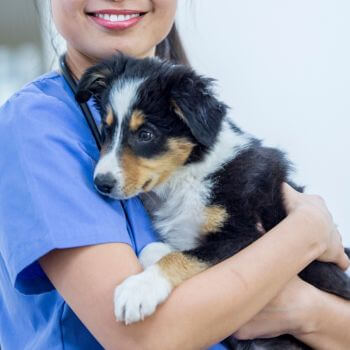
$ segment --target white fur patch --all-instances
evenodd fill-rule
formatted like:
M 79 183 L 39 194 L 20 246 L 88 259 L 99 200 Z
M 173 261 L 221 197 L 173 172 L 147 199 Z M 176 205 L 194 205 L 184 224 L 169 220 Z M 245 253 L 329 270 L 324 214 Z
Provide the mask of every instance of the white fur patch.
M 110 95 L 110 100 L 112 108 L 116 115 L 118 120 L 118 127 L 116 130 L 117 132 L 121 130 L 122 122 L 125 117 L 131 112 L 131 109 L 136 99 L 137 95 L 137 91 L 140 86 L 145 79 L 133 79 L 131 80 L 120 80 L 114 85 Z
M 126 325 L 143 320 L 147 316 L 151 315 L 155 311 L 156 307 L 166 299 L 172 290 L 172 286 L 171 284 L 162 273 L 160 269 L 157 265 L 152 265 L 143 272 L 129 277 L 116 288 L 114 295 L 114 300 L 115 314 L 117 321 L 123 321 Z
M 178 173 L 172 179 L 163 185 L 158 187 L 154 191 L 154 197 L 157 196 L 157 206 L 153 201 L 153 206 L 150 212 L 154 226 L 164 241 L 168 243 L 176 249 L 185 250 L 196 247 L 198 243 L 197 238 L 204 219 L 204 208 L 210 194 L 210 183 L 188 174 Z M 148 210 L 148 197 L 142 195 L 146 207 Z
M 113 139 L 113 143 L 108 152 L 101 157 L 96 166 L 94 173 L 94 178 L 100 174 L 104 174 L 111 173 L 116 180 L 118 185 L 111 195 L 120 196 L 124 181 L 123 172 L 118 160 L 118 150 L 120 146 L 122 136 L 123 124 L 124 120 L 131 112 L 134 103 L 137 97 L 137 90 L 145 79 L 134 79 L 130 80 L 122 80 L 117 82 L 110 94 L 110 100 L 113 111 L 117 118 L 117 125 Z
M 158 261 L 164 256 L 172 252 L 173 250 L 169 245 L 161 242 L 153 242 L 144 247 L 141 252 L 139 256 L 139 260 L 144 269 L 154 264 Z

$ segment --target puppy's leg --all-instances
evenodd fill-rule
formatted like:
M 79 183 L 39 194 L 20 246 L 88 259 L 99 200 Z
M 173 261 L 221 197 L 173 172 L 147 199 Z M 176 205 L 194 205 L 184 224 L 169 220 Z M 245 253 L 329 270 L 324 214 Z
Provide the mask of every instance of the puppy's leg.
M 184 252 L 173 252 L 161 258 L 157 263 L 150 266 L 140 273 L 129 277 L 116 288 L 114 297 L 115 309 L 115 315 L 118 321 L 122 321 L 126 324 L 137 322 L 152 314 L 158 305 L 164 301 L 175 287 L 183 281 L 206 269 L 209 265 Z
M 182 252 L 173 252 L 163 257 L 155 264 L 148 267 L 141 273 L 129 277 L 116 288 L 114 300 L 115 304 L 115 313 L 117 320 L 122 321 L 128 324 L 139 321 L 150 315 L 155 311 L 156 307 L 166 299 L 174 288 L 184 281 L 205 270 L 209 267 L 231 256 L 251 243 L 258 237 L 258 232 L 253 235 L 245 234 L 240 234 L 237 232 L 233 239 L 225 240 L 215 240 L 207 243 L 195 249 Z
M 170 245 L 160 242 L 154 242 L 149 244 L 144 247 L 139 255 L 139 260 L 144 269 L 154 264 L 158 261 L 164 256 L 170 253 L 174 250 Z
M 196 248 L 190 250 L 179 252 L 173 252 L 165 256 L 161 259 L 156 264 L 160 269 L 162 273 L 171 284 L 173 288 L 188 279 L 214 265 L 232 256 L 239 251 L 244 248 L 257 239 L 260 233 L 248 234 L 237 233 L 234 238 L 223 240 L 216 240 L 208 242 Z
M 302 279 L 318 288 L 322 290 L 336 295 L 345 299 L 350 300 L 350 276 L 349 276 L 335 264 L 314 261 L 303 270 L 299 275 Z

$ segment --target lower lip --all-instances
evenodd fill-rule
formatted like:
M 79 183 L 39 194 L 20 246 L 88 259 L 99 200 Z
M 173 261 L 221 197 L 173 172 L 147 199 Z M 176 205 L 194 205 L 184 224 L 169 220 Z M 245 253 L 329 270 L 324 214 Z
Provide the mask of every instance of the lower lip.
M 139 22 L 142 18 L 141 14 L 140 16 L 133 18 L 131 18 L 128 20 L 116 22 L 110 21 L 103 18 L 98 17 L 94 16 L 90 16 L 93 21 L 103 27 L 108 29 L 117 30 L 123 30 L 133 26 Z

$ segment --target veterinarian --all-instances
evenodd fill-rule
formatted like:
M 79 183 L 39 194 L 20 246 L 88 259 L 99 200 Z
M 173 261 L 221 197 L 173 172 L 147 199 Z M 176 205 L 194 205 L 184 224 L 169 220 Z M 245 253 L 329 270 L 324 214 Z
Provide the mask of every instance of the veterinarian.
M 0 110 L 0 344 L 2 350 L 46 349 L 153 349 L 225 349 L 219 342 L 234 332 L 238 338 L 268 337 L 288 332 L 316 349 L 349 349 L 350 303 L 318 290 L 294 277 L 314 259 L 335 263 L 345 270 L 350 264 L 344 253 L 340 236 L 323 200 L 317 196 L 297 193 L 285 184 L 284 193 L 288 216 L 280 224 L 242 252 L 180 285 L 154 315 L 142 322 L 128 326 L 116 322 L 113 311 L 113 292 L 116 286 L 128 276 L 142 270 L 136 256 L 142 248 L 156 238 L 141 202 L 136 198 L 121 202 L 101 197 L 94 188 L 92 174 L 98 155 L 98 149 L 71 90 L 59 72 L 51 72 L 37 79 L 15 94 Z M 67 42 L 67 62 L 77 80 L 86 68 L 119 50 L 135 57 L 159 55 L 186 64 L 186 57 L 174 26 L 176 0 L 51 0 L 52 14 L 55 25 Z M 96 122 L 100 123 L 99 114 L 90 102 Z

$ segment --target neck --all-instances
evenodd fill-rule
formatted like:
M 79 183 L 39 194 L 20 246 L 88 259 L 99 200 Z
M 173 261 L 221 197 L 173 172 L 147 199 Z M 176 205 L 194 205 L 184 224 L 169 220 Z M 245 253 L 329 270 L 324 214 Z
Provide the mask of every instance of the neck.
M 85 70 L 97 63 L 98 63 L 98 60 L 91 57 L 85 55 L 74 49 L 70 48 L 68 48 L 66 55 L 66 61 L 68 65 L 76 80 L 79 80 Z
M 87 69 L 101 61 L 101 58 L 92 57 L 82 53 L 74 48 L 68 46 L 66 56 L 66 61 L 68 65 L 76 80 L 79 80 L 86 69 Z M 155 56 L 155 46 L 148 51 L 142 54 L 138 55 L 138 58 L 153 57 Z

